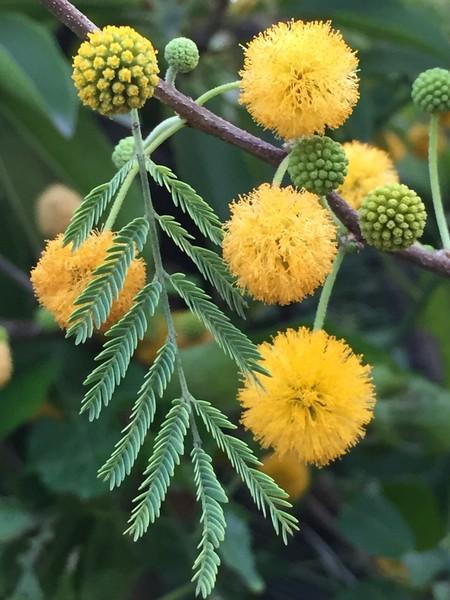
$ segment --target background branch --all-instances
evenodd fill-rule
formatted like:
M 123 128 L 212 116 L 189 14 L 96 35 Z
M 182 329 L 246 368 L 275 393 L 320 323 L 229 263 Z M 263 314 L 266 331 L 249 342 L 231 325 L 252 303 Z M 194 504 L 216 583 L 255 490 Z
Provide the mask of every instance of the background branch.
M 214 136 L 234 145 L 275 166 L 282 160 L 286 153 L 284 150 L 266 142 L 232 124 L 203 107 L 198 106 L 193 100 L 161 80 L 155 91 L 155 97 L 170 107 L 192 126 L 206 133 Z M 89 32 L 94 31 L 98 28 L 82 13 L 67 0 L 40 0 L 43 5 L 80 38 L 86 38 Z M 444 251 L 429 251 L 417 244 L 406 250 L 396 252 L 395 256 L 414 264 L 422 268 L 446 277 L 450 277 L 450 255 Z M 364 242 L 360 231 L 357 213 L 337 194 L 333 192 L 327 196 L 330 207 L 351 232 L 359 242 Z

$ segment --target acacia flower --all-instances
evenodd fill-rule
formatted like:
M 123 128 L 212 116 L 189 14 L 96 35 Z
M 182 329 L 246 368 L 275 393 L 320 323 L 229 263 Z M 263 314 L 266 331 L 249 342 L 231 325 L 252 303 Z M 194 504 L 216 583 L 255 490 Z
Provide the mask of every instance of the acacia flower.
M 326 127 L 333 129 L 342 125 L 351 113 L 359 97 L 357 70 L 358 60 L 354 52 L 347 45 L 338 31 L 332 29 L 330 22 L 316 22 L 291 21 L 276 24 L 256 36 L 245 49 L 244 66 L 240 73 L 242 79 L 240 101 L 260 125 L 273 131 L 283 138 L 290 139 L 317 133 L 323 134 Z
M 8 340 L 8 336 L 5 329 L 2 326 L 0 329 L 0 389 L 6 386 L 10 380 L 12 375 L 13 369 L 13 364 L 10 346 Z
M 159 70 L 156 58 L 156 52 L 150 41 L 128 26 L 107 26 L 103 29 L 88 34 L 88 40 L 82 43 L 73 61 L 73 79 L 82 103 L 107 116 L 129 112 L 132 108 L 141 108 L 152 95 L 159 80 L 158 75 Z
M 114 244 L 114 234 L 110 231 L 105 231 L 100 233 L 92 232 L 88 238 L 76 251 L 72 252 L 71 245 L 64 246 L 62 234 L 48 243 L 38 263 L 31 273 L 31 279 L 35 293 L 41 305 L 51 313 L 62 328 L 67 328 L 70 316 L 75 308 L 74 302 L 84 290 L 92 280 L 94 270 L 103 263 L 107 256 L 107 250 Z M 101 329 L 106 330 L 119 320 L 132 306 L 135 295 L 144 287 L 146 276 L 145 264 L 143 260 L 135 258 L 129 267 L 124 286 L 117 299 L 113 302 L 110 314 Z
M 250 377 L 246 379 L 238 397 L 243 409 L 242 421 L 263 447 L 272 447 L 280 456 L 293 455 L 301 462 L 323 466 L 342 455 L 365 435 L 365 427 L 372 418 L 375 401 L 374 388 L 371 379 L 371 368 L 362 364 L 361 357 L 354 354 L 345 341 L 334 338 L 322 330 L 313 332 L 303 327 L 298 330 L 289 329 L 285 332 L 278 333 L 271 343 L 263 343 L 258 347 L 262 357 L 261 365 L 270 373 L 272 377 L 260 375 L 259 382 Z
M 52 238 L 65 231 L 71 219 L 73 214 L 80 204 L 82 199 L 78 193 L 62 184 L 52 184 L 45 189 L 38 197 L 36 203 L 36 218 L 39 231 L 45 236 Z
M 294 455 L 290 454 L 282 456 L 274 452 L 262 459 L 262 464 L 260 470 L 273 478 L 278 485 L 288 493 L 291 500 L 294 501 L 300 498 L 305 493 L 309 486 L 310 482 L 310 473 L 309 468 Z
M 369 192 L 378 187 L 393 183 L 397 183 L 399 180 L 398 174 L 392 161 L 388 154 L 384 151 L 374 146 L 360 142 L 355 140 L 344 144 L 343 146 L 348 159 L 348 170 L 342 186 L 338 189 L 338 193 L 356 210 L 360 208 L 363 199 Z
M 223 244 L 223 255 L 233 274 L 237 277 L 238 285 L 256 299 L 269 303 L 287 304 L 298 301 L 311 294 L 321 285 L 331 269 L 336 252 L 336 229 L 327 212 L 320 204 L 318 197 L 306 191 L 298 192 L 291 186 L 281 188 L 263 184 L 231 205 L 231 219 L 226 223 Z

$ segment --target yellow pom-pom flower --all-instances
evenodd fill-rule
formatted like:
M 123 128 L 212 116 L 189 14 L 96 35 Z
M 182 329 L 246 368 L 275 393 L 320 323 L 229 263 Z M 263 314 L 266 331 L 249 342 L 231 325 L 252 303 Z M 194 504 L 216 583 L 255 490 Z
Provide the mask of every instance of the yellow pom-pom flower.
M 305 191 L 299 192 L 290 186 L 281 188 L 263 184 L 231 205 L 231 219 L 226 223 L 223 244 L 223 255 L 232 272 L 237 278 L 239 286 L 257 299 L 270 304 L 276 303 L 284 305 L 301 300 L 314 292 L 330 272 L 336 252 L 336 229 L 327 212 L 323 209 L 317 196 Z
M 317 133 L 323 134 L 326 127 L 333 129 L 342 125 L 351 113 L 359 97 L 357 70 L 358 60 L 354 52 L 347 45 L 338 31 L 332 29 L 330 22 L 313 22 L 292 21 L 277 23 L 254 38 L 245 49 L 244 66 L 240 73 L 242 79 L 240 100 L 259 124 L 274 131 L 283 138 L 290 139 Z
M 12 375 L 13 369 L 13 364 L 10 346 L 8 340 L 8 336 L 5 329 L 2 326 L 0 329 L 0 389 L 6 386 L 10 380 Z
M 363 199 L 369 192 L 378 187 L 393 183 L 399 182 L 399 176 L 391 159 L 386 152 L 374 146 L 357 141 L 354 141 L 343 144 L 349 162 L 347 174 L 342 185 L 337 192 L 357 211 L 360 207 Z
M 159 70 L 156 57 L 156 52 L 151 42 L 128 26 L 107 26 L 103 29 L 89 34 L 88 40 L 82 43 L 73 61 L 73 79 L 82 103 L 108 116 L 129 112 L 132 108 L 140 109 L 153 94 L 159 80 L 158 76 Z
M 309 486 L 310 482 L 310 473 L 309 468 L 294 455 L 290 454 L 282 456 L 275 452 L 263 458 L 262 462 L 261 471 L 273 478 L 278 485 L 288 493 L 291 500 L 294 501 L 300 498 L 305 493 Z
M 114 242 L 114 235 L 110 230 L 99 233 L 92 233 L 88 238 L 76 251 L 72 252 L 71 245 L 63 246 L 63 236 L 61 235 L 48 243 L 38 263 L 31 273 L 31 279 L 35 293 L 41 305 L 53 314 L 58 324 L 63 328 L 67 328 L 70 316 L 75 308 L 74 302 L 92 280 L 94 270 L 103 263 L 107 256 L 107 252 Z M 123 288 L 118 297 L 113 303 L 109 317 L 102 327 L 102 331 L 106 330 L 119 320 L 132 306 L 134 297 L 145 285 L 146 275 L 145 262 L 141 259 L 135 258 L 130 265 Z
M 375 399 L 370 367 L 362 364 L 361 357 L 355 355 L 345 341 L 334 338 L 322 330 L 312 332 L 305 328 L 278 333 L 271 343 L 263 343 L 258 347 L 262 357 L 261 364 L 272 376 L 258 376 L 260 380 L 248 377 L 238 395 L 243 408 L 242 422 L 253 434 L 263 447 L 271 447 L 281 455 L 292 455 L 305 464 L 325 465 L 343 454 L 364 436 L 366 426 L 372 418 Z
M 60 233 L 63 233 L 68 225 L 73 214 L 80 204 L 82 199 L 78 193 L 62 184 L 52 184 L 45 189 L 36 200 L 36 220 L 39 231 L 46 237 L 53 238 Z

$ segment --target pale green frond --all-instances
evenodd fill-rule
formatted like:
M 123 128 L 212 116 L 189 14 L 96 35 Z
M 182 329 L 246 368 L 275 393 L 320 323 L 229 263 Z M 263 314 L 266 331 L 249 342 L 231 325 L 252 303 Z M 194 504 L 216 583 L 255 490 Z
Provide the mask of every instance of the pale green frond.
M 118 296 L 123 287 L 128 269 L 137 252 L 141 251 L 145 243 L 149 227 L 147 220 L 140 216 L 125 226 L 115 235 L 112 246 L 108 249 L 105 261 L 95 269 L 92 280 L 74 303 L 79 307 L 70 315 L 67 337 L 75 335 L 75 344 L 83 343 L 87 338 L 92 336 L 94 329 L 99 328 L 108 318 L 113 302 Z
M 156 437 L 152 455 L 144 473 L 146 477 L 139 489 L 144 490 L 134 500 L 135 505 L 132 511 L 129 521 L 130 525 L 125 533 L 130 534 L 135 541 L 145 533 L 150 525 L 159 517 L 162 503 L 165 497 L 176 466 L 180 463 L 180 458 L 184 453 L 184 441 L 189 425 L 189 410 L 184 400 L 176 399 L 165 419 Z
M 260 462 L 245 442 L 226 433 L 223 430 L 236 428 L 222 412 L 206 401 L 193 400 L 195 411 L 201 418 L 207 430 L 212 436 L 221 450 L 226 454 L 232 465 L 247 487 L 255 503 L 265 516 L 269 513 L 274 528 L 277 534 L 281 534 L 283 541 L 287 544 L 287 536 L 293 534 L 298 528 L 298 520 L 284 509 L 292 508 L 288 500 L 288 494 L 277 485 L 273 479 L 258 469 Z
M 132 356 L 137 346 L 139 340 L 142 340 L 147 330 L 149 320 L 153 315 L 158 304 L 161 291 L 161 284 L 155 280 L 148 284 L 137 294 L 134 304 L 127 314 L 105 334 L 108 339 L 104 345 L 102 352 L 94 359 L 101 363 L 85 380 L 84 385 L 92 386 L 87 392 L 82 402 L 81 413 L 88 411 L 90 420 L 97 419 L 103 406 L 108 405 L 116 388 L 125 375 Z
M 127 475 L 129 475 L 144 441 L 155 415 L 157 397 L 161 398 L 171 379 L 174 369 L 176 357 L 176 348 L 173 342 L 167 339 L 144 378 L 144 382 L 139 391 L 137 399 L 132 410 L 129 422 L 122 432 L 123 436 L 117 444 L 111 456 L 99 470 L 98 476 L 105 481 L 109 481 L 110 489 L 117 487 L 121 484 Z
M 92 229 L 98 222 L 109 204 L 122 185 L 133 165 L 133 161 L 128 161 L 114 176 L 110 182 L 100 185 L 93 189 L 84 199 L 73 215 L 64 235 L 64 246 L 72 242 L 72 250 L 76 250 L 87 238 Z
M 226 523 L 224 514 L 221 504 L 228 502 L 227 496 L 219 482 L 212 466 L 211 457 L 200 447 L 195 445 L 191 452 L 191 458 L 194 469 L 194 479 L 197 491 L 196 498 L 201 503 L 202 513 L 200 521 L 202 525 L 202 531 L 201 540 L 198 546 L 199 552 L 193 566 L 194 574 L 191 580 L 196 582 L 196 595 L 205 598 L 211 593 L 214 588 L 217 574 L 220 563 L 220 558 L 216 551 L 225 536 Z
M 255 371 L 267 375 L 266 371 L 258 362 L 261 358 L 255 345 L 239 330 L 231 322 L 211 301 L 210 297 L 202 290 L 180 273 L 176 273 L 170 276 L 170 280 L 175 290 L 183 299 L 192 312 L 199 318 L 214 337 L 219 346 L 235 361 L 242 373 L 250 375 Z
M 176 206 L 180 206 L 181 210 L 189 215 L 203 235 L 204 235 L 214 243 L 220 246 L 223 238 L 222 225 L 218 217 L 210 206 L 197 193 L 191 186 L 186 183 L 179 180 L 169 167 L 162 165 L 157 165 L 148 159 L 147 164 L 147 169 L 157 184 L 164 186 L 171 193 L 173 201 Z
M 221 257 L 211 250 L 194 245 L 188 241 L 194 238 L 170 215 L 158 216 L 158 222 L 163 230 L 175 243 L 178 247 L 188 255 L 197 267 L 202 275 L 214 286 L 230 308 L 234 309 L 242 318 L 246 318 L 244 310 L 247 305 L 238 288 L 234 286 L 233 278 L 228 270 L 227 265 Z

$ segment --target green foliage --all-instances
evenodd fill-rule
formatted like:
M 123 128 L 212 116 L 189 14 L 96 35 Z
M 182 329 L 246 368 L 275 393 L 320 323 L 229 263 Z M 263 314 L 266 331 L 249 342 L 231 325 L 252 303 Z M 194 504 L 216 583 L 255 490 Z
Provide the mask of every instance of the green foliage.
M 196 596 L 200 595 L 205 599 L 214 589 L 220 559 L 216 551 L 220 544 L 224 540 L 226 524 L 223 510 L 220 504 L 229 502 L 226 495 L 218 480 L 211 463 L 211 457 L 200 447 L 195 444 L 191 452 L 191 457 L 194 469 L 194 476 L 197 492 L 197 500 L 201 503 L 202 511 L 201 519 L 202 527 L 202 533 L 201 540 L 198 546 L 200 552 L 193 565 L 194 575 L 192 580 L 196 582 Z
M 250 375 L 253 371 L 266 374 L 266 370 L 257 363 L 260 358 L 258 351 L 251 341 L 231 323 L 229 319 L 210 301 L 210 297 L 182 274 L 177 272 L 170 277 L 170 281 L 175 290 L 183 299 L 192 312 L 203 322 L 206 328 L 210 331 L 221 348 L 235 361 L 242 373 Z
M 147 161 L 147 167 L 154 180 L 160 185 L 164 185 L 172 195 L 173 200 L 175 205 L 180 207 L 182 211 L 188 214 L 197 226 L 203 235 L 204 235 L 217 245 L 221 245 L 223 236 L 220 221 L 210 206 L 197 194 L 193 188 L 186 183 L 179 180 L 176 176 L 168 167 L 161 165 L 157 165 L 151 161 Z
M 133 162 L 127 162 L 114 176 L 110 182 L 97 186 L 88 194 L 75 212 L 67 229 L 64 236 L 64 245 L 72 244 L 72 249 L 75 250 L 86 240 L 93 227 L 96 225 L 115 195 L 119 190 L 128 174 L 133 166 Z
M 287 536 L 297 530 L 297 519 L 284 509 L 292 507 L 287 499 L 288 495 L 274 482 L 272 478 L 256 469 L 260 463 L 246 443 L 239 439 L 224 433 L 223 430 L 235 429 L 234 425 L 228 420 L 226 416 L 208 402 L 202 401 L 195 401 L 194 407 L 208 431 L 212 436 L 221 450 L 226 454 L 232 465 L 248 488 L 253 499 L 257 506 L 262 512 L 264 516 L 269 513 L 274 528 L 277 534 L 281 534 L 283 541 L 287 544 Z
M 99 469 L 99 476 L 105 481 L 109 481 L 110 489 L 119 486 L 127 475 L 129 475 L 148 431 L 153 421 L 156 410 L 156 397 L 162 397 L 174 371 L 176 356 L 176 349 L 172 341 L 168 339 L 159 351 L 155 360 L 146 374 L 144 382 L 140 389 L 130 417 L 129 422 L 122 432 L 124 435 L 116 445 L 113 453 L 106 463 Z
M 391 557 L 397 557 L 414 548 L 414 539 L 410 529 L 401 515 L 391 503 L 382 496 L 367 493 L 359 494 L 344 507 L 341 513 L 339 523 L 339 530 L 344 537 L 361 549 L 372 554 Z
M 188 255 L 195 264 L 203 276 L 214 286 L 221 296 L 227 303 L 229 307 L 235 310 L 243 318 L 245 318 L 244 310 L 247 305 L 240 292 L 234 285 L 233 279 L 229 272 L 226 264 L 220 256 L 208 249 L 191 244 L 189 240 L 194 238 L 171 216 L 168 215 L 158 216 L 158 221 L 162 229 L 174 241 L 176 245 Z
M 155 280 L 143 288 L 137 295 L 133 306 L 125 316 L 106 333 L 107 340 L 102 351 L 95 360 L 102 363 L 86 378 L 84 384 L 92 386 L 83 399 L 81 412 L 88 411 L 90 421 L 99 417 L 102 405 L 107 406 L 112 398 L 115 388 L 125 376 L 130 361 L 139 341 L 143 339 L 148 327 L 149 320 L 154 314 L 158 304 L 161 291 L 161 284 Z
M 256 594 L 264 591 L 265 585 L 255 565 L 255 549 L 252 547 L 251 532 L 246 519 L 235 511 L 230 508 L 225 511 L 225 517 L 227 526 L 225 538 L 220 548 L 220 554 L 226 566 L 236 572 L 247 586 L 250 591 Z
M 108 249 L 106 259 L 93 273 L 94 277 L 87 287 L 75 301 L 75 305 L 80 306 L 70 315 L 69 323 L 68 336 L 74 335 L 76 344 L 82 343 L 93 334 L 94 328 L 98 328 L 107 320 L 113 302 L 118 296 L 123 287 L 129 266 L 135 257 L 137 251 L 142 251 L 148 232 L 148 221 L 144 218 L 137 218 L 125 226 L 115 235 L 113 245 Z
M 149 526 L 159 517 L 162 503 L 165 497 L 176 466 L 180 463 L 180 458 L 184 453 L 184 441 L 189 425 L 189 411 L 186 405 L 186 400 L 177 399 L 172 402 L 172 407 L 166 417 L 161 428 L 156 437 L 152 455 L 144 473 L 145 479 L 140 486 L 140 490 L 144 490 L 134 500 L 135 505 L 129 521 L 130 525 L 126 531 L 136 540 L 146 533 Z

